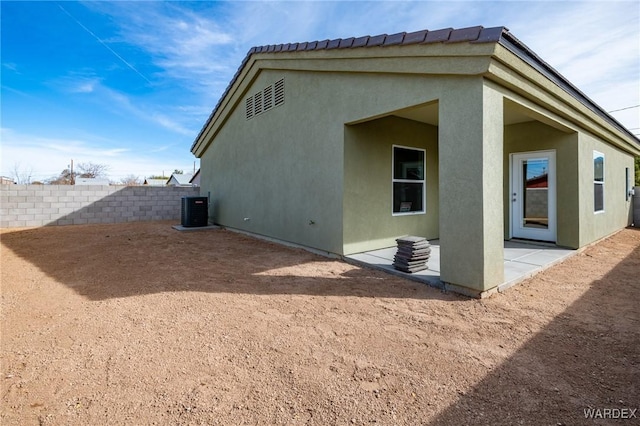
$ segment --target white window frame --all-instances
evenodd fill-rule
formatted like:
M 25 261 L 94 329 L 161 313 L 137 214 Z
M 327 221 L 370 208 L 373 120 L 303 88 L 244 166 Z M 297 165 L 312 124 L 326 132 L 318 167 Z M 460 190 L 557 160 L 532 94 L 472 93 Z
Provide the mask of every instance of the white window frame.
M 391 210 L 392 216 L 404 216 L 426 214 L 426 164 L 427 158 L 426 153 L 426 149 L 393 144 L 392 147 L 392 156 L 391 172 L 392 176 L 391 189 Z M 395 179 L 395 149 L 398 148 L 423 152 L 423 177 L 421 180 L 405 179 Z M 422 183 L 422 210 L 418 211 L 402 212 L 393 212 L 394 196 L 394 183 Z
M 601 214 L 605 212 L 605 184 L 606 178 L 605 180 L 606 170 L 606 158 L 604 153 L 594 150 L 593 153 L 593 172 L 594 194 L 594 214 Z M 602 188 L 602 210 L 596 210 L 595 202 L 596 196 L 595 185 L 600 185 Z M 597 157 L 602 157 L 603 161 L 602 162 L 602 181 L 596 180 L 595 171 L 595 161 Z

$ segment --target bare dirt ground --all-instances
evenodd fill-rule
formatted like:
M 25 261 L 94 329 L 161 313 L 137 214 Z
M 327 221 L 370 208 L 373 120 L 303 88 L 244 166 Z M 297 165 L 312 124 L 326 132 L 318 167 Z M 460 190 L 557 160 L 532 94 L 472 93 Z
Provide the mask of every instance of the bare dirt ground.
M 53 227 L 1 231 L 1 425 L 193 424 L 390 425 L 535 424 L 539 425 L 610 424 L 611 420 L 585 420 L 585 409 L 621 409 L 610 412 L 636 416 L 620 424 L 638 424 L 640 401 L 640 230 L 627 229 L 508 291 L 484 300 L 472 300 L 389 275 L 223 230 L 180 232 L 171 229 L 169 221 L 118 225 Z

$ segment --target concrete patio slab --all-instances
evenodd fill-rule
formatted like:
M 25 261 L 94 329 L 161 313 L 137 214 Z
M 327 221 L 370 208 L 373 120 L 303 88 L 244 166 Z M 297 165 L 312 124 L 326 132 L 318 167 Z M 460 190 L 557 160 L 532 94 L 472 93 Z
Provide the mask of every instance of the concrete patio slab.
M 560 248 L 550 244 L 515 241 L 505 241 L 504 248 L 504 282 L 498 286 L 497 291 L 503 291 L 523 280 L 575 254 L 578 251 Z M 439 240 L 430 241 L 432 250 L 428 265 L 428 269 L 411 274 L 396 270 L 392 265 L 397 248 L 391 247 L 345 256 L 345 260 L 382 270 L 392 274 L 440 288 L 452 288 L 457 291 L 460 287 L 456 286 L 451 287 L 440 280 L 440 251 Z

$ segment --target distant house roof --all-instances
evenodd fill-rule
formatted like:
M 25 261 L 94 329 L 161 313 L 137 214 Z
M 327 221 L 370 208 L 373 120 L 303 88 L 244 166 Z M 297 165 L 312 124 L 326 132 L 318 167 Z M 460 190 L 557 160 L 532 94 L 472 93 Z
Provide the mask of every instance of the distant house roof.
M 539 176 L 534 177 L 526 180 L 526 189 L 533 189 L 548 188 L 548 173 L 547 175 L 546 173 Z
M 167 183 L 167 179 L 145 179 L 143 185 L 156 186 L 165 186 Z
M 269 54 L 316 51 L 324 50 L 400 46 L 437 43 L 448 44 L 465 42 L 474 44 L 481 43 L 496 43 L 502 46 L 524 61 L 611 125 L 624 133 L 640 146 L 640 139 L 599 106 L 512 34 L 503 26 L 487 28 L 480 26 L 457 29 L 449 28 L 435 30 L 423 30 L 409 33 L 403 32 L 389 35 L 383 34 L 372 36 L 366 36 L 308 42 L 267 45 L 253 47 L 249 50 L 232 79 L 191 146 L 191 151 L 196 153 L 196 147 L 224 101 L 241 75 L 252 55 L 257 54 Z
M 196 186 L 200 186 L 200 169 L 198 169 L 194 175 L 192 177 L 189 182 L 193 185 Z
M 15 182 L 13 178 L 8 177 L 4 176 L 0 176 L 0 184 L 15 184 Z
M 193 174 L 172 174 L 168 181 L 167 180 L 167 185 L 187 186 L 191 186 L 191 185 L 190 181 L 193 176 Z
M 75 184 L 76 186 L 81 185 L 109 185 L 110 183 L 108 179 L 104 178 L 86 178 L 76 177 L 75 180 Z

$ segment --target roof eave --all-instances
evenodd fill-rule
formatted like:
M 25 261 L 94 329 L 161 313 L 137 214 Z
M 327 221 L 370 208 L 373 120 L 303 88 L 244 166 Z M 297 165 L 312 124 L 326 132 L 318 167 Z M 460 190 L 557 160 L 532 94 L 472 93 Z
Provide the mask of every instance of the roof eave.
M 502 26 L 486 28 L 479 26 L 458 29 L 448 28 L 431 31 L 424 30 L 407 33 L 403 32 L 389 35 L 385 34 L 373 36 L 353 37 L 345 39 L 338 39 L 299 43 L 290 43 L 275 45 L 255 46 L 248 51 L 238 69 L 191 146 L 191 152 L 199 157 L 207 145 L 206 140 L 206 134 L 225 100 L 230 93 L 248 64 L 253 54 L 323 50 L 352 48 L 385 47 L 403 45 L 443 43 L 458 43 L 467 42 L 475 44 L 484 43 L 497 43 L 508 29 Z
M 636 148 L 640 148 L 640 139 L 613 117 L 598 105 L 550 65 L 538 56 L 529 48 L 512 34 L 506 30 L 498 42 L 502 46 L 532 67 L 570 95 L 594 113 L 603 119 L 609 124 L 630 138 L 637 145 Z
M 419 31 L 412 33 L 399 33 L 390 35 L 384 34 L 372 37 L 366 36 L 357 38 L 326 40 L 307 43 L 293 43 L 252 47 L 247 53 L 229 84 L 198 134 L 191 147 L 191 152 L 199 158 L 208 145 L 207 140 L 207 134 L 222 112 L 224 104 L 236 89 L 243 73 L 247 72 L 248 65 L 254 54 L 318 50 L 329 50 L 333 49 L 378 47 L 414 44 L 443 43 L 457 43 L 461 42 L 476 43 L 497 43 L 515 55 L 609 124 L 627 137 L 637 149 L 640 149 L 640 139 L 610 115 L 513 35 L 506 27 L 485 28 L 481 27 L 472 27 L 454 30 L 450 28 L 433 31 Z

